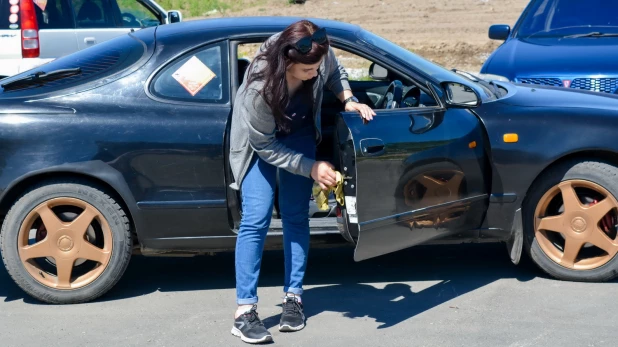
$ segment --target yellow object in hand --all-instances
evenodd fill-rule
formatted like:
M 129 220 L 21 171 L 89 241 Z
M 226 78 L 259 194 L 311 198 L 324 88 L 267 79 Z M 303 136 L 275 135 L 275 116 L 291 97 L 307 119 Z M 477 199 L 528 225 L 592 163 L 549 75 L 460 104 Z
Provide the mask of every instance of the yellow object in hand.
M 340 172 L 336 171 L 336 184 L 334 187 L 330 187 L 326 190 L 322 190 L 318 182 L 314 182 L 313 186 L 312 191 L 314 198 L 319 210 L 329 210 L 328 201 L 328 197 L 330 193 L 334 191 L 335 196 L 340 205 L 344 206 L 343 182 L 343 178 Z

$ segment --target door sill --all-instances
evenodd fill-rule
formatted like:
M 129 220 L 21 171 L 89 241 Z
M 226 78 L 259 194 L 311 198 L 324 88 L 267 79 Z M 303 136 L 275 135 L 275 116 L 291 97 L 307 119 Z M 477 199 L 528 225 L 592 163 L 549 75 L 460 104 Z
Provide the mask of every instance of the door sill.
M 329 234 L 340 234 L 339 230 L 337 226 L 337 217 L 326 217 L 322 218 L 309 218 L 310 235 Z M 282 235 L 283 231 L 283 225 L 281 219 L 272 219 L 268 233 L 268 235 Z

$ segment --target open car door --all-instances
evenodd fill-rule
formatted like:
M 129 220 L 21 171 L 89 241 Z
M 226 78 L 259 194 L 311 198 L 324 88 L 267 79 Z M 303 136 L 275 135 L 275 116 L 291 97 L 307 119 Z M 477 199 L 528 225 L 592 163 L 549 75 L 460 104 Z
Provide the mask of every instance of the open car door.
M 381 110 L 377 110 L 374 119 L 365 124 L 357 112 L 339 113 L 336 122 L 336 138 L 339 166 L 344 177 L 344 190 L 345 197 L 342 214 L 349 236 L 356 241 L 355 260 L 358 261 L 410 247 L 434 239 L 451 235 L 458 232 L 479 229 L 489 201 L 486 187 L 489 168 L 485 147 L 484 131 L 477 117 L 467 109 L 432 107 L 410 107 Z

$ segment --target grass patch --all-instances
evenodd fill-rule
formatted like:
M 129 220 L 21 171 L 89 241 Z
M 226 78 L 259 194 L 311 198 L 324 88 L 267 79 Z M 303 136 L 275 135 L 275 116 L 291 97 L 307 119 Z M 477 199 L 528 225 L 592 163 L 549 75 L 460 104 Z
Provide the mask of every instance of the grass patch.
M 189 17 L 204 16 L 213 11 L 217 11 L 223 13 L 233 8 L 235 1 L 225 0 L 159 0 L 158 2 L 165 10 L 180 10 L 184 17 Z
M 165 10 L 179 10 L 183 13 L 183 18 L 202 17 L 218 12 L 224 14 L 227 12 L 233 12 L 244 8 L 263 5 L 267 3 L 268 0 L 159 0 L 157 1 Z

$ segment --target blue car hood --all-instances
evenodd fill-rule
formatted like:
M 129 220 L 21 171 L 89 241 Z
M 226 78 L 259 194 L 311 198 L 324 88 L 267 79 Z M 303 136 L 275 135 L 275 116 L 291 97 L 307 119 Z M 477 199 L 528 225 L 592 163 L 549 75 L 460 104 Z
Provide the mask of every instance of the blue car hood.
M 547 86 L 515 84 L 506 85 L 504 82 L 498 82 L 506 86 L 510 91 L 507 97 L 498 100 L 498 102 L 514 106 L 531 107 L 570 108 L 604 109 L 614 111 L 618 114 L 618 95 L 558 87 Z
M 481 72 L 504 76 L 512 80 L 516 77 L 552 77 L 584 75 L 618 75 L 618 38 L 607 37 L 605 38 L 553 38 L 521 39 L 517 38 L 509 40 L 495 51 L 487 65 Z

